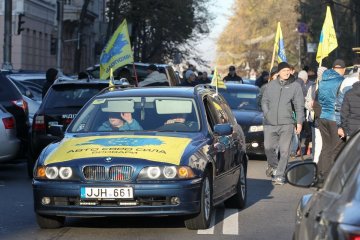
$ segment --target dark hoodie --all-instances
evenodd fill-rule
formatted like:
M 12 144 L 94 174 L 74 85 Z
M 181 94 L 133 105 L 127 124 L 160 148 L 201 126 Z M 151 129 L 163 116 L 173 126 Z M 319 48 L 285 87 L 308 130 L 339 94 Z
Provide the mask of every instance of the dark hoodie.
M 359 128 L 360 130 L 360 82 L 356 82 L 353 86 L 351 90 L 350 90 L 345 94 L 343 103 L 341 109 L 341 126 L 344 130 L 346 134 L 350 136 L 355 133 Z

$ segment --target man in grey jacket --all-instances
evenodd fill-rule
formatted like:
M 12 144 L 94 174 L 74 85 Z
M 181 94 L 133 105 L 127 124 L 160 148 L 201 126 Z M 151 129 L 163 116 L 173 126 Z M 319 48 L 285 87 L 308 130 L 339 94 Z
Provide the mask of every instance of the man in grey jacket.
M 302 124 L 304 120 L 304 99 L 301 86 L 297 81 L 290 81 L 293 77 L 290 73 L 290 65 L 285 62 L 278 63 L 278 78 L 268 83 L 263 95 L 261 104 L 264 115 L 264 137 L 265 153 L 267 157 L 268 166 L 266 174 L 273 177 L 272 179 L 276 185 L 281 185 L 285 183 L 284 174 L 287 167 L 290 152 L 290 146 L 295 122 L 296 124 L 296 133 L 300 134 L 302 128 Z M 278 147 L 280 151 L 280 160 L 278 160 L 277 149 Z M 295 120 L 293 112 L 295 112 Z

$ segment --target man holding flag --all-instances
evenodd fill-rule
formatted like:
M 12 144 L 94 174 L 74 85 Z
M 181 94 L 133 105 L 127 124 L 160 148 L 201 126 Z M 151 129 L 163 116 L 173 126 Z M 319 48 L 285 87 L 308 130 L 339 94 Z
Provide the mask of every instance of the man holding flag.
M 133 54 L 131 48 L 130 41 L 128 33 L 128 29 L 126 20 L 124 20 L 117 29 L 113 35 L 104 48 L 100 57 L 100 79 L 105 79 L 109 78 L 112 70 L 116 71 L 115 70 L 123 66 L 134 62 L 133 58 Z

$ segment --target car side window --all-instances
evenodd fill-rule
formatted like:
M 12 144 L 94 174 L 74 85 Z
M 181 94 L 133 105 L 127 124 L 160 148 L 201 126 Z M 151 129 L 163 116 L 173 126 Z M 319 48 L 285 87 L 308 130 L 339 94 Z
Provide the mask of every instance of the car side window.
M 203 100 L 206 112 L 207 120 L 208 124 L 209 124 L 212 131 L 214 130 L 214 126 L 216 123 L 216 117 L 214 113 L 215 112 L 210 102 L 211 102 L 210 97 L 208 96 L 206 96 Z
M 349 179 L 353 171 L 356 167 L 360 160 L 360 146 L 358 143 L 360 140 L 360 134 L 357 134 L 349 140 L 349 141 L 345 146 L 338 156 L 335 163 L 330 172 L 324 186 L 324 190 L 340 194 L 342 191 L 346 183 Z

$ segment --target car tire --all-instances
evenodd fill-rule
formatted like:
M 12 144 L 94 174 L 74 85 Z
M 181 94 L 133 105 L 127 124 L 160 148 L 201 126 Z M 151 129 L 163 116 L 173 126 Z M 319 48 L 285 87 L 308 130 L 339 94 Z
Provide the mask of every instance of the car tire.
M 224 203 L 226 208 L 233 208 L 242 209 L 244 208 L 246 204 L 247 194 L 247 186 L 246 171 L 245 162 L 243 162 L 240 166 L 240 173 L 237 185 L 237 193 L 233 196 L 225 201 Z
M 43 229 L 52 229 L 59 228 L 63 226 L 65 222 L 65 217 L 61 216 L 48 216 L 44 215 L 36 214 L 36 219 L 39 226 Z
M 192 230 L 205 229 L 209 228 L 211 220 L 213 213 L 213 192 L 211 174 L 210 176 L 209 171 L 206 171 L 204 175 L 201 191 L 200 213 L 195 216 L 185 220 L 185 224 L 186 228 Z

